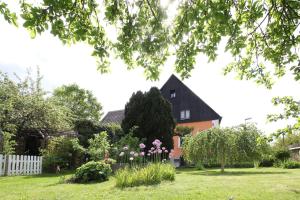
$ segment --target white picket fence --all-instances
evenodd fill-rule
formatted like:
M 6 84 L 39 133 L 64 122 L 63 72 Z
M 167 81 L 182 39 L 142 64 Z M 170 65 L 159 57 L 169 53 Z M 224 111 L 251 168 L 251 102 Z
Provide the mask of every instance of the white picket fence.
M 42 172 L 42 156 L 37 156 L 17 155 L 1 155 L 0 153 L 0 176 L 6 175 L 10 176 L 17 175 L 28 175 L 41 174 Z

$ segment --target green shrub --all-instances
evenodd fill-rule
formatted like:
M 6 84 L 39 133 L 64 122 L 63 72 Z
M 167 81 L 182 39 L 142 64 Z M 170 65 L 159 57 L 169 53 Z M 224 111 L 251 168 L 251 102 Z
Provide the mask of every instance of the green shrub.
M 197 170 L 204 170 L 205 169 L 204 165 L 200 162 L 197 162 L 197 164 L 195 166 Z
M 79 145 L 78 139 L 61 136 L 62 137 L 55 137 L 50 140 L 49 143 L 46 148 L 42 150 L 43 160 L 43 169 L 47 172 L 55 172 L 58 165 L 62 169 L 72 169 L 78 167 L 82 163 L 83 159 L 84 151 L 83 147 Z
M 79 183 L 98 182 L 102 182 L 108 180 L 108 178 L 112 171 L 110 165 L 105 163 L 102 161 L 94 162 L 96 161 L 91 161 L 85 164 L 84 164 L 78 168 L 77 168 L 74 176 L 72 179 L 73 182 Z
M 126 187 L 131 187 L 143 185 L 151 185 L 158 184 L 162 181 L 174 181 L 175 179 L 175 169 L 172 165 L 168 164 L 164 164 L 158 163 L 156 164 L 151 164 L 144 167 L 138 168 L 125 168 L 117 171 L 116 176 L 116 186 L 121 188 Z
M 291 169 L 300 168 L 300 162 L 295 161 L 291 160 L 285 160 L 287 161 L 283 161 L 281 164 L 281 167 L 287 169 Z
M 281 150 L 277 150 L 274 155 L 276 159 L 282 161 L 282 162 L 289 159 L 291 157 L 290 152 L 288 149 L 279 149 Z

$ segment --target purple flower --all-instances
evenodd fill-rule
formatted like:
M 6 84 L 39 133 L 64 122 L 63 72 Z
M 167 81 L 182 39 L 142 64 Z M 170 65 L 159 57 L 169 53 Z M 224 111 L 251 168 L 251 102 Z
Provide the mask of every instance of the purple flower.
M 156 139 L 155 139 L 152 144 L 157 147 L 160 147 L 162 143 L 161 142 L 160 140 Z
M 149 153 L 151 153 L 151 150 L 148 150 Z
M 130 155 L 134 155 L 134 153 L 136 152 L 132 151 L 131 150 Z
M 144 152 L 140 152 L 140 156 L 144 156 L 146 154 Z
M 147 146 L 146 145 L 142 143 L 138 145 L 140 146 L 139 147 L 142 149 L 143 149 Z
M 168 153 L 168 150 L 164 150 L 165 153 Z
M 128 150 L 128 146 L 127 145 L 123 147 L 123 150 L 126 150 L 124 151 Z
M 129 160 L 131 161 L 135 158 L 132 157 L 130 157 Z
M 162 150 L 158 150 L 158 153 L 161 154 L 162 152 Z
M 154 147 L 151 147 L 152 152 L 154 149 Z
M 139 154 L 138 153 L 134 153 L 134 157 L 138 157 Z
M 163 147 L 162 146 L 162 150 L 165 150 L 167 148 Z
M 124 152 L 121 152 L 119 155 L 120 157 L 124 156 Z

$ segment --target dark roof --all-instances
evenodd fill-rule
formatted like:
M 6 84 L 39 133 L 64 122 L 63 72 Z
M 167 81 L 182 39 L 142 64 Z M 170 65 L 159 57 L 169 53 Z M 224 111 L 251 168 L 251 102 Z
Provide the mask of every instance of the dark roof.
M 172 75 L 163 86 L 160 90 L 163 96 L 172 104 L 173 116 L 178 123 L 193 122 L 200 121 L 217 120 L 221 121 L 222 117 L 217 113 L 191 90 L 181 81 L 174 75 Z M 108 112 L 102 120 L 102 123 L 116 123 L 120 124 L 124 118 L 124 110 L 118 110 L 116 111 L 112 111 Z M 180 110 L 190 110 L 190 119 L 180 120 Z M 176 97 L 171 99 L 170 96 L 170 91 L 174 89 L 176 93 Z
M 161 90 L 162 95 L 172 104 L 173 115 L 177 122 L 178 123 L 193 122 L 200 121 L 217 120 L 221 121 L 222 117 L 217 113 L 191 90 L 181 81 L 174 75 L 172 75 L 163 86 Z M 190 119 L 180 120 L 180 112 L 183 110 L 190 110 Z M 174 99 L 170 97 L 170 92 L 175 90 L 176 95 Z
M 101 122 L 104 124 L 114 123 L 121 124 L 121 123 L 124 118 L 124 110 L 118 110 L 116 111 L 112 111 L 108 112 L 102 120 Z

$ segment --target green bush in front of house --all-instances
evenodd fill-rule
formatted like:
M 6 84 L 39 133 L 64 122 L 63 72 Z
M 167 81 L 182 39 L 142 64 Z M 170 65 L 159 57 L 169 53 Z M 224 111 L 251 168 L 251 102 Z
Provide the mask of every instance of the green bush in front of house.
M 144 167 L 140 167 L 126 168 L 118 170 L 115 177 L 116 179 L 116 186 L 121 188 L 128 187 L 132 187 L 144 185 L 153 185 L 161 183 L 163 181 L 174 181 L 175 179 L 175 168 L 170 164 L 158 163 L 154 163 L 156 164 L 150 164 Z
M 300 162 L 292 160 L 286 160 L 280 163 L 282 164 L 280 165 L 282 168 L 289 169 L 293 169 L 300 168 Z
M 110 165 L 105 163 L 106 162 L 101 161 L 95 162 L 97 161 L 91 161 L 85 164 L 84 164 L 78 168 L 77 168 L 75 173 L 73 177 L 72 177 L 70 181 L 72 182 L 79 183 L 98 182 L 100 182 L 107 181 L 109 177 L 112 172 Z

